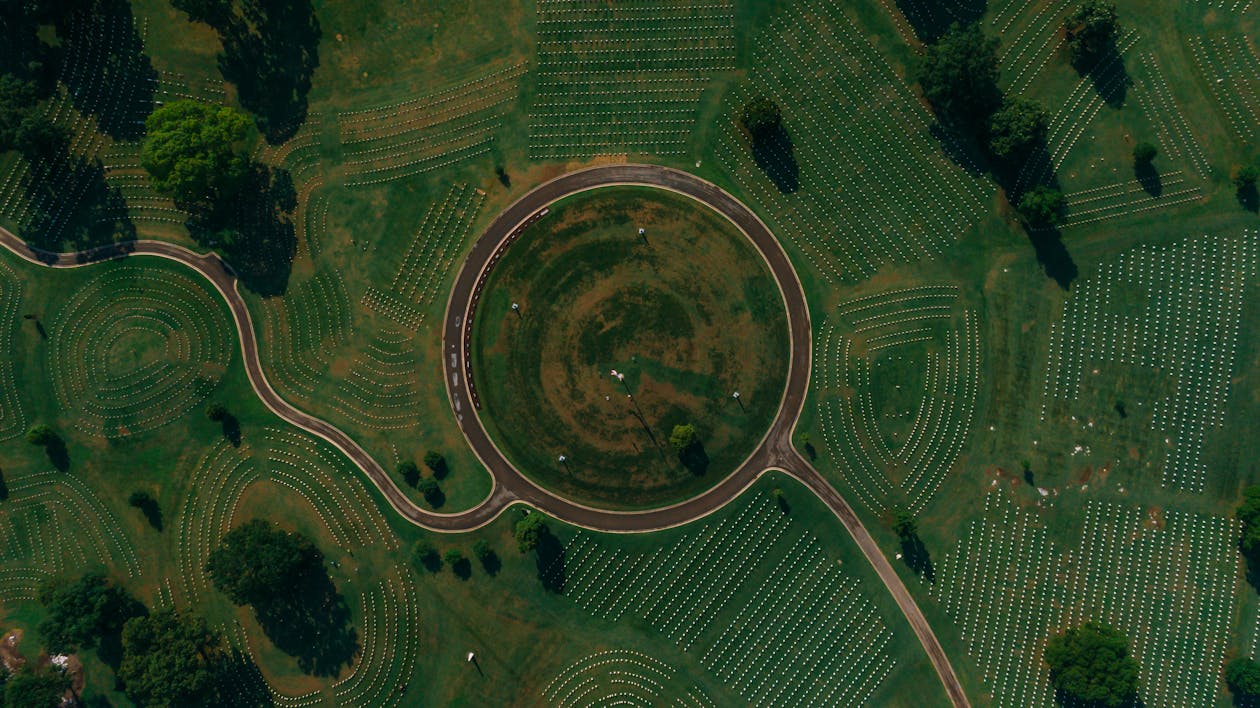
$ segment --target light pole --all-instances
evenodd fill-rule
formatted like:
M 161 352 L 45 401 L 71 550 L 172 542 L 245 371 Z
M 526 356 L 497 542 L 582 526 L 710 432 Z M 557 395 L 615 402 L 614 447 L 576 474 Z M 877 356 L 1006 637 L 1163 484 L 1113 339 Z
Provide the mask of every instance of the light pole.
M 629 397 L 633 399 L 633 395 L 628 385 L 625 381 L 625 374 L 614 369 L 609 372 L 611 376 L 617 379 L 622 383 L 626 390 Z
M 739 405 L 742 412 L 744 409 L 739 391 L 734 391 L 732 396 L 736 401 Z
M 566 455 L 560 454 L 557 460 L 565 467 L 566 471 L 569 471 L 569 467 Z
M 519 304 L 515 302 L 511 303 L 511 308 L 518 317 L 519 318 L 521 317 Z
M 645 228 L 640 227 L 638 230 L 638 234 L 642 239 L 646 244 L 648 240 L 646 236 Z

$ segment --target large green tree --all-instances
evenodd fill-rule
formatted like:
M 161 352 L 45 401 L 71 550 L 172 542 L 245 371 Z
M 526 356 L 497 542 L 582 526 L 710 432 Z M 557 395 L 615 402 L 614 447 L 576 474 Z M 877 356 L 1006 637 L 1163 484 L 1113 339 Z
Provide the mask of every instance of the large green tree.
M 1236 516 L 1243 524 L 1240 542 L 1240 550 L 1247 559 L 1250 565 L 1260 567 L 1260 486 L 1251 486 L 1243 490 L 1243 499 L 1236 512 Z
M 111 584 L 100 573 L 89 573 L 76 580 L 54 579 L 41 586 L 37 597 L 49 614 L 38 626 L 49 652 L 64 654 L 72 653 L 82 648 L 94 648 L 102 636 L 118 634 L 129 619 L 143 614 L 144 607 L 122 588 Z
M 166 104 L 152 113 L 146 120 L 146 137 L 141 149 L 140 162 L 151 175 L 154 188 L 185 206 L 202 208 L 218 206 L 235 195 L 251 172 L 247 140 L 250 133 L 250 122 L 244 114 L 230 107 L 212 105 L 190 100 L 182 100 Z
M 745 105 L 740 114 L 740 123 L 749 133 L 755 137 L 768 134 L 781 128 L 782 119 L 780 107 L 770 99 L 761 95 Z
M 1035 228 L 1042 228 L 1055 226 L 1061 223 L 1066 210 L 1066 199 L 1060 190 L 1044 185 L 1040 185 L 1024 193 L 1017 207 L 1018 212 L 1028 225 Z
M 1065 18 L 1064 27 L 1072 63 L 1080 70 L 1085 71 L 1090 69 L 1101 59 L 1114 50 L 1115 39 L 1119 31 L 1117 11 L 1115 5 L 1101 0 L 1087 0 Z
M 544 537 L 548 535 L 550 531 L 542 514 L 535 512 L 527 515 L 516 523 L 514 529 L 514 536 L 518 544 L 518 550 L 523 553 L 536 549 Z
M 140 706 L 212 706 L 221 704 L 217 697 L 216 684 L 225 659 L 224 647 L 221 638 L 209 628 L 202 617 L 164 610 L 147 616 L 134 618 L 127 622 L 122 633 L 123 656 L 117 674 L 129 697 Z
M 309 539 L 298 533 L 286 532 L 263 520 L 255 519 L 244 524 L 226 534 L 218 547 L 211 552 L 205 567 L 216 587 L 226 594 L 235 604 L 266 605 L 275 598 L 281 590 L 303 586 L 307 580 L 324 572 L 322 554 Z
M 51 122 L 39 106 L 39 92 L 33 81 L 19 78 L 11 74 L 0 74 L 0 152 L 16 149 L 28 157 L 46 155 L 64 143 L 64 133 Z
M 57 668 L 35 669 L 25 668 L 8 678 L 4 685 L 4 708 L 60 708 L 65 691 L 70 688 L 70 680 L 64 672 Z
M 674 426 L 669 437 L 669 443 L 676 453 L 682 454 L 694 446 L 698 441 L 698 434 L 694 425 L 690 423 L 680 424 Z
M 1260 701 L 1260 664 L 1246 657 L 1237 657 L 1226 665 L 1226 681 L 1230 691 L 1234 696 L 1236 704 L 1245 705 L 1253 705 Z
M 33 445 L 44 446 L 48 446 L 57 443 L 60 439 L 57 433 L 49 426 L 45 424 L 37 424 L 30 427 L 26 433 L 25 438 L 27 442 Z
M 997 158 L 1009 164 L 1017 165 L 1025 161 L 1037 147 L 1043 145 L 1046 138 L 1049 116 L 1045 108 L 1039 103 L 1029 99 L 1017 98 L 1004 102 L 1001 108 L 991 118 L 989 129 L 989 150 Z
M 941 37 L 940 41 L 928 47 L 918 78 L 922 91 L 940 120 L 973 130 L 982 130 L 1001 103 L 1001 93 L 997 85 L 999 70 L 997 51 L 999 44 L 998 39 L 986 37 L 978 25 L 974 24 L 965 27 L 955 24 Z
M 1049 639 L 1045 651 L 1045 659 L 1050 668 L 1050 679 L 1058 695 L 1067 704 L 1084 708 L 1121 708 L 1132 705 L 1137 695 L 1139 667 L 1135 659 L 1129 654 L 1127 638 L 1115 629 L 1097 622 L 1088 622 Z

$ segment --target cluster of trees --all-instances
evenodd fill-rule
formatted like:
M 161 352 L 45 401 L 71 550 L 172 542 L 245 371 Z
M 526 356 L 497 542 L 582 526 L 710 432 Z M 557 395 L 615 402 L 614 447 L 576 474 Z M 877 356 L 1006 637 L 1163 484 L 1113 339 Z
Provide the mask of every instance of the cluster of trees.
M 1061 703 L 1094 708 L 1126 708 L 1136 704 L 1139 667 L 1135 659 L 1129 654 L 1128 639 L 1116 629 L 1097 622 L 1087 622 L 1049 639 L 1045 651 L 1045 659 L 1050 668 L 1051 682 Z
M 431 476 L 423 477 L 420 469 L 413 460 L 405 460 L 398 465 L 397 472 L 406 484 L 420 491 L 427 503 L 435 509 L 441 507 L 445 502 L 445 496 L 438 482 L 446 477 L 449 473 L 449 466 L 444 456 L 438 452 L 429 449 L 422 460 Z
M 270 143 L 279 144 L 291 137 L 305 120 L 312 73 L 318 65 L 318 46 L 322 33 L 310 0 L 172 0 L 173 6 L 189 15 L 191 20 L 208 24 L 219 34 L 223 49 L 218 58 L 219 68 L 225 79 L 236 85 L 239 102 L 252 113 L 258 128 Z
M 122 630 L 123 658 L 116 672 L 131 699 L 141 706 L 205 706 L 222 705 L 225 681 L 230 680 L 229 657 L 222 637 L 210 628 L 201 616 L 166 610 L 129 620 Z
M 414 544 L 411 550 L 412 565 L 418 570 L 433 573 L 439 572 L 444 563 L 451 568 L 452 572 L 460 579 L 468 579 L 471 575 L 472 566 L 469 560 L 459 548 L 451 547 L 441 554 L 433 543 L 426 539 L 421 539 Z M 488 575 L 496 575 L 501 567 L 501 560 L 489 542 L 484 539 L 480 539 L 471 546 L 472 554 Z
M 67 654 L 94 649 L 103 661 L 115 670 L 120 686 L 135 703 L 142 706 L 221 706 L 229 696 L 240 695 L 238 673 L 221 639 L 199 616 L 169 611 L 150 613 L 138 600 L 99 573 L 89 573 L 77 579 L 55 578 L 41 585 L 37 596 L 48 614 L 38 627 L 50 653 Z M 20 672 L 6 679 L 4 704 L 15 706 L 57 706 L 69 683 L 67 675 L 53 667 Z
M 1076 276 L 1076 268 L 1055 230 L 1066 215 L 1067 202 L 1058 184 L 1046 145 L 1049 116 L 1045 107 L 1033 100 L 1005 97 L 999 86 L 998 39 L 986 36 L 977 22 L 966 25 L 954 24 L 944 34 L 932 35 L 918 77 L 920 87 L 942 125 L 969 144 L 990 167 L 993 175 L 1026 228 L 1046 272 L 1065 288 Z M 1114 43 L 1118 28 L 1115 6 L 1096 0 L 1087 0 L 1065 19 L 1064 31 L 1073 64 L 1083 73 L 1092 72 L 1115 52 Z M 1142 163 L 1150 176 L 1149 159 Z
M 1045 146 L 1049 116 L 1045 108 L 1035 101 L 1019 98 L 1007 99 L 999 88 L 998 40 L 985 35 L 977 23 L 965 27 L 955 24 L 934 44 L 929 46 L 919 76 L 920 87 L 939 120 L 959 135 L 973 140 L 985 153 L 993 166 L 995 176 L 1004 187 L 1023 220 L 1031 228 L 1052 227 L 1062 219 L 1065 207 L 1063 195 L 1051 180 L 1023 187 L 1019 180 L 1030 160 L 1046 161 Z

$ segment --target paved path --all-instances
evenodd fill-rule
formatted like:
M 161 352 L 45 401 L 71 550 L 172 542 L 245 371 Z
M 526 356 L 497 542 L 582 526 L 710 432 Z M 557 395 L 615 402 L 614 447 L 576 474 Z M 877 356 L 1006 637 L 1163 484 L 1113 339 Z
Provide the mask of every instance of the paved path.
M 474 452 L 492 475 L 493 489 L 477 507 L 457 514 L 440 514 L 419 508 L 395 485 L 380 464 L 338 427 L 294 408 L 272 388 L 261 366 L 255 330 L 235 277 L 215 254 L 199 254 L 176 244 L 143 240 L 76 253 L 49 253 L 35 249 L 0 227 L 0 244 L 26 260 L 50 267 L 67 268 L 133 255 L 158 256 L 183 263 L 205 277 L 225 299 L 234 319 L 249 382 L 265 405 L 279 417 L 323 439 L 342 451 L 362 470 L 402 517 L 427 529 L 446 532 L 469 531 L 491 522 L 512 503 L 522 502 L 569 523 L 607 532 L 644 532 L 681 525 L 719 510 L 768 470 L 781 469 L 809 488 L 829 507 L 860 548 L 894 598 L 927 653 L 953 705 L 970 706 L 959 681 L 935 635 L 898 575 L 844 498 L 793 449 L 791 435 L 807 394 L 812 350 L 809 313 L 803 290 L 786 254 L 767 227 L 747 207 L 715 185 L 682 171 L 650 165 L 606 165 L 569 173 L 541 185 L 501 212 L 474 244 L 454 283 L 444 322 L 443 341 L 447 388 L 458 423 Z M 788 377 L 777 417 L 756 449 L 740 467 L 708 491 L 671 507 L 636 512 L 611 511 L 578 504 L 543 490 L 517 471 L 490 439 L 476 414 L 475 384 L 467 377 L 471 317 L 489 266 L 536 214 L 558 199 L 577 192 L 612 185 L 646 185 L 670 190 L 700 201 L 732 221 L 760 251 L 778 282 L 788 316 L 791 346 Z

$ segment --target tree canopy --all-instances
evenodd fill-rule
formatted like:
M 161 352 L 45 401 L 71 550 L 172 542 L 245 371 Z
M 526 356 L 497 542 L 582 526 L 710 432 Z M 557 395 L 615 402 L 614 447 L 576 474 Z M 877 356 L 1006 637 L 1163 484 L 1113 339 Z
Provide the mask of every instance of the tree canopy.
M 694 425 L 689 423 L 674 426 L 669 437 L 669 443 L 676 453 L 682 454 L 688 450 L 696 444 L 698 440 L 698 434 Z
M 1129 655 L 1127 638 L 1117 630 L 1096 622 L 1087 623 L 1050 638 L 1045 651 L 1045 660 L 1049 664 L 1051 681 L 1057 692 L 1065 701 L 1082 708 L 1120 708 L 1131 705 L 1137 694 L 1139 668 L 1135 659 Z
M 141 149 L 140 163 L 151 174 L 153 187 L 183 205 L 213 205 L 230 198 L 238 191 L 251 171 L 247 142 L 250 130 L 249 121 L 244 114 L 230 107 L 211 105 L 191 100 L 180 100 L 165 105 L 150 114 L 145 123 L 147 134 Z
M 210 553 L 206 567 L 216 587 L 226 594 L 236 605 L 265 605 L 276 596 L 278 589 L 298 587 L 315 574 L 323 572 L 323 555 L 308 538 L 298 533 L 286 532 L 263 520 L 254 519 L 227 533 L 218 547 Z
M 940 120 L 958 125 L 984 126 L 1001 103 L 1001 93 L 997 85 L 999 70 L 997 51 L 999 44 L 998 39 L 986 37 L 978 25 L 974 24 L 965 27 L 955 24 L 936 43 L 928 47 L 918 78 L 922 91 Z
M 27 442 L 33 445 L 46 446 L 56 443 L 60 439 L 56 432 L 49 426 L 45 424 L 37 424 L 30 427 L 25 436 Z
M 514 536 L 518 544 L 518 550 L 523 553 L 536 549 L 544 536 L 550 533 L 544 517 L 538 513 L 530 513 L 516 523 L 514 529 Z
M 1133 151 L 1134 162 L 1138 165 L 1149 165 L 1155 158 L 1158 154 L 1158 148 L 1154 145 L 1148 142 L 1143 141 L 1136 144 Z
M 896 509 L 894 516 L 894 520 L 893 529 L 900 539 L 904 541 L 913 538 L 917 536 L 917 523 L 913 515 L 908 510 L 902 509 Z
M 1117 11 L 1115 5 L 1099 0 L 1085 0 L 1083 4 L 1065 18 L 1064 27 L 1072 64 L 1082 70 L 1089 70 L 1102 58 L 1114 49 L 1114 42 L 1119 30 Z
M 46 608 L 48 615 L 39 625 L 39 631 L 43 635 L 46 647 L 51 653 L 66 654 L 97 646 L 101 636 L 118 634 L 128 620 L 144 613 L 144 607 L 122 588 L 111 584 L 100 573 L 89 573 L 74 581 L 66 579 L 54 579 L 41 586 L 38 595 L 39 602 Z
M 1234 696 L 1236 703 L 1253 704 L 1260 699 L 1260 664 L 1246 657 L 1237 657 L 1226 665 L 1226 681 L 1230 691 Z
M 1253 165 L 1248 165 L 1238 169 L 1234 179 L 1235 186 L 1240 189 L 1250 187 L 1254 187 L 1260 177 L 1260 168 Z
M 1236 516 L 1243 524 L 1240 547 L 1242 553 L 1252 565 L 1260 565 L 1260 486 L 1251 486 L 1243 490 L 1243 500 L 1236 512 Z
M 398 465 L 397 472 L 409 486 L 416 487 L 420 479 L 420 472 L 418 467 L 413 460 L 405 460 Z
M 770 99 L 764 96 L 759 96 L 744 106 L 740 114 L 740 123 L 747 131 L 755 137 L 776 130 L 781 126 L 782 119 L 780 107 Z
M 127 622 L 122 631 L 123 657 L 117 673 L 129 697 L 141 706 L 197 706 L 218 705 L 216 685 L 225 657 L 222 639 L 210 629 L 202 617 L 165 610 L 147 616 L 134 618 Z
M 40 136 L 49 124 L 46 118 L 37 106 L 40 98 L 35 82 L 7 74 L 0 74 L 0 152 L 16 148 L 29 155 L 32 144 L 40 142 Z
M 1048 186 L 1040 185 L 1025 193 L 1019 203 L 1017 209 L 1022 217 L 1029 225 L 1037 228 L 1054 226 L 1060 223 L 1066 210 L 1066 199 L 1060 190 Z
M 436 451 L 428 450 L 423 459 L 424 465 L 438 478 L 444 477 L 448 471 L 447 462 L 444 456 Z
M 1029 99 L 1017 98 L 1005 101 L 1001 108 L 992 117 L 989 128 L 989 150 L 998 159 L 1008 163 L 1021 163 L 1027 159 L 1038 146 L 1044 145 L 1049 118 L 1047 110 L 1039 103 Z
M 6 708 L 57 708 L 62 705 L 62 697 L 71 684 L 68 676 L 58 668 L 35 669 L 25 668 L 8 678 L 4 685 L 4 704 Z
M 411 559 L 413 566 L 418 570 L 424 569 L 430 572 L 436 572 L 441 567 L 441 558 L 436 548 L 432 542 L 426 539 L 420 539 L 414 543 L 411 549 Z

